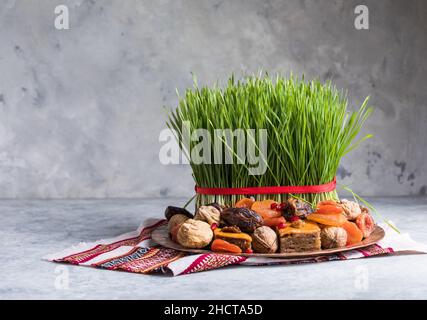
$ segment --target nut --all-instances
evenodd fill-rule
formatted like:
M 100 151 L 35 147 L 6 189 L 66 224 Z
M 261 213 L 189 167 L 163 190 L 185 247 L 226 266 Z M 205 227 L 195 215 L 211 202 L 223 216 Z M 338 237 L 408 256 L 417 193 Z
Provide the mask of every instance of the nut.
M 214 202 L 215 203 L 206 204 L 206 206 L 212 206 L 219 210 L 221 213 L 225 208 L 226 210 L 227 206 Z
M 195 220 L 199 220 L 207 222 L 210 225 L 214 223 L 219 224 L 220 220 L 220 210 L 214 206 L 212 205 L 209 205 L 205 206 L 200 206 L 198 209 L 194 218 Z
M 346 246 L 347 238 L 347 233 L 344 228 L 338 227 L 328 227 L 321 230 L 321 242 L 322 248 L 327 249 L 337 248 L 344 247 Z
M 350 201 L 346 199 L 342 199 L 342 200 L 338 202 L 344 211 L 344 214 L 348 220 L 355 220 L 361 213 L 361 209 L 358 203 L 354 202 L 355 201 Z
M 188 219 L 181 226 L 178 231 L 177 238 L 178 243 L 187 248 L 203 248 L 207 246 L 212 240 L 213 236 L 213 232 L 211 229 L 209 224 L 200 220 Z
M 271 228 L 266 226 L 258 227 L 254 232 L 252 236 L 252 246 L 255 252 L 262 253 L 275 253 L 278 248 L 278 238 L 275 232 Z
M 293 221 L 291 224 L 292 227 L 295 228 L 300 228 L 304 227 L 305 223 L 303 220 L 300 219 Z
M 360 206 L 361 212 L 361 213 L 365 213 L 370 214 L 370 212 L 368 208 L 363 206 Z
M 168 232 L 171 233 L 171 230 L 176 226 L 183 223 L 184 222 L 189 219 L 186 215 L 182 214 L 176 214 L 171 217 L 168 223 Z
M 222 232 L 235 233 L 242 233 L 240 229 L 236 226 L 226 226 L 221 229 Z

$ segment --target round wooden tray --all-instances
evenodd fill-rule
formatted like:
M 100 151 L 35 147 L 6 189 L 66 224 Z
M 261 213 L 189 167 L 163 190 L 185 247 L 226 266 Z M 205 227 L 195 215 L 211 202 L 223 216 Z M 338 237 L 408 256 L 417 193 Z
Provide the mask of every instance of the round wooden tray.
M 248 253 L 233 254 L 235 255 L 251 257 L 285 258 L 303 258 L 323 255 L 334 254 L 372 245 L 384 238 L 385 234 L 384 230 L 381 227 L 377 226 L 373 232 L 369 237 L 358 243 L 353 245 L 341 248 L 329 249 L 307 252 L 285 253 L 281 253 L 265 254 L 257 253 L 247 254 Z M 200 254 L 207 253 L 213 253 L 213 251 L 201 249 L 192 249 L 186 248 L 172 241 L 169 236 L 167 228 L 167 224 L 156 229 L 152 233 L 152 240 L 158 244 L 168 248 L 191 253 L 196 253 Z M 226 254 L 232 254 L 231 252 Z

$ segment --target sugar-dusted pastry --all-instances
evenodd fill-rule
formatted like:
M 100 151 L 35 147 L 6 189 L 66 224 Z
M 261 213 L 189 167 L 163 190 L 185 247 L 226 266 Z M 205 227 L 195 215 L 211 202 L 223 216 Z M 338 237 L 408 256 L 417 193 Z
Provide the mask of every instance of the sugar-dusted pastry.
M 353 201 L 350 201 L 346 199 L 343 199 L 338 202 L 338 203 L 342 208 L 344 210 L 344 214 L 348 220 L 355 220 L 361 213 L 362 212 L 359 204 Z
M 181 226 L 178 231 L 177 236 L 177 242 L 181 245 L 187 248 L 203 248 L 207 246 L 211 242 L 213 238 L 213 232 L 209 224 L 203 221 L 191 219 L 187 219 Z
M 284 228 L 278 229 L 280 240 L 280 253 L 290 253 L 308 251 L 315 251 L 321 249 L 320 230 L 319 226 L 315 223 L 311 222 L 305 222 L 301 220 L 298 220 L 293 223 L 289 225 Z
M 278 248 L 278 238 L 276 232 L 268 226 L 263 226 L 256 229 L 252 235 L 252 246 L 255 252 L 262 253 L 275 253 Z
M 347 242 L 347 234 L 346 230 L 340 227 L 326 227 L 321 230 L 321 245 L 323 249 L 328 249 L 345 247 Z
M 183 223 L 184 222 L 189 219 L 189 217 L 183 214 L 175 214 L 169 219 L 168 224 L 168 232 L 171 233 L 171 230 L 176 226 Z
M 195 220 L 199 220 L 204 221 L 211 225 L 214 223 L 219 224 L 220 220 L 220 211 L 216 206 L 212 205 L 208 205 L 204 206 L 200 206 L 198 209 L 194 218 Z
M 251 249 L 251 245 L 252 239 L 248 234 L 242 232 L 239 228 L 235 226 L 230 226 L 232 227 L 228 227 L 218 228 L 214 230 L 215 239 L 221 239 L 233 244 L 241 248 L 243 252 L 247 251 L 247 250 Z

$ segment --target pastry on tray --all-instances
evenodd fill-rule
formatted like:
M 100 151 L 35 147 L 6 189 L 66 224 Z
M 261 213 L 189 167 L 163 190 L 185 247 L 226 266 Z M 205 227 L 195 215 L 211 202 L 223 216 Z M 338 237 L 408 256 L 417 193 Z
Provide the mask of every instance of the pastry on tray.
M 311 251 L 316 251 L 321 249 L 321 242 L 320 233 L 321 229 L 319 227 L 316 223 L 308 222 L 304 222 L 302 219 L 292 223 L 284 228 L 278 229 L 279 236 L 280 240 L 280 253 L 289 253 Z
M 251 244 L 252 240 L 251 236 L 245 233 L 241 232 L 241 231 L 238 227 L 234 226 L 227 226 L 222 228 L 218 228 L 214 230 L 214 238 L 224 240 L 239 247 L 244 252 L 249 251 L 247 250 L 251 249 Z

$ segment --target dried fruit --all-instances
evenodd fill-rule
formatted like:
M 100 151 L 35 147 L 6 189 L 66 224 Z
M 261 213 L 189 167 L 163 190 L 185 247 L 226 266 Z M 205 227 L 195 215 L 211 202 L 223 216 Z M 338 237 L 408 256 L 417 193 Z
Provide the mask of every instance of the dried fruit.
M 242 249 L 242 251 L 243 251 L 251 247 L 252 238 L 249 234 L 241 232 L 239 228 L 235 226 L 231 226 L 229 227 L 225 227 L 221 229 L 219 228 L 214 231 L 214 235 L 215 239 L 222 239 L 227 241 L 232 244 L 236 245 Z
M 218 228 L 218 224 L 214 223 L 212 224 L 211 225 L 211 230 L 214 230 Z
M 242 233 L 242 231 L 236 226 L 226 226 L 221 229 L 222 232 L 233 233 Z
M 287 203 L 285 202 L 283 203 L 278 204 L 277 208 L 275 209 L 281 211 L 282 211 L 286 209 L 287 207 Z
M 313 209 L 310 204 L 302 200 L 300 200 L 295 198 L 291 198 L 287 200 L 287 205 L 285 210 L 284 211 L 284 215 L 286 219 L 290 219 L 291 217 L 296 216 L 301 218 L 305 218 L 305 217 L 313 212 Z
M 256 201 L 252 198 L 243 198 L 236 202 L 235 207 L 238 208 L 246 208 L 250 209 L 253 204 Z
M 317 205 L 317 207 L 324 205 L 337 205 L 337 202 L 333 200 L 322 200 L 324 201 L 320 201 Z
M 270 227 L 264 226 L 256 229 L 252 236 L 252 246 L 255 252 L 264 253 L 275 253 L 278 249 L 278 238 L 276 233 Z
M 170 220 L 172 216 L 177 214 L 181 214 L 185 215 L 190 218 L 193 218 L 193 214 L 190 213 L 190 212 L 183 208 L 172 206 L 168 206 L 165 210 L 165 216 L 167 220 Z
M 347 243 L 347 234 L 346 230 L 341 227 L 326 227 L 321 230 L 321 242 L 322 248 L 327 249 L 345 247 Z
M 204 221 L 210 224 L 210 225 L 214 223 L 219 224 L 220 220 L 220 211 L 215 207 L 211 205 L 206 205 L 208 206 L 200 206 L 197 210 L 196 214 L 194 218 L 195 220 L 199 220 Z
M 309 220 L 314 221 L 321 224 L 329 226 L 342 226 L 347 220 L 343 214 L 321 214 L 313 213 L 307 216 L 308 221 Z
M 364 239 L 365 238 L 369 237 L 374 230 L 375 228 L 375 223 L 372 217 L 369 213 L 365 212 L 363 212 L 358 216 L 356 220 L 356 224 L 363 234 Z
M 283 229 L 287 227 L 287 224 L 285 223 L 281 223 L 276 227 L 279 229 Z
M 315 212 L 319 214 L 335 214 L 344 213 L 344 211 L 342 207 L 338 205 L 323 204 L 325 205 L 318 206 L 316 211 Z
M 220 239 L 216 239 L 212 242 L 211 246 L 211 250 L 217 252 L 224 252 L 237 253 L 237 254 L 242 252 L 241 248 L 236 245 L 232 244 L 227 241 Z
M 221 219 L 225 224 L 230 226 L 234 225 L 240 228 L 244 232 L 252 233 L 257 227 L 262 226 L 262 218 L 256 212 L 246 208 L 226 208 L 221 214 Z
M 264 219 L 281 216 L 280 212 L 276 210 L 271 208 L 271 205 L 278 202 L 271 200 L 265 200 L 261 201 L 255 201 L 250 209 L 258 213 Z
M 344 214 L 348 220 L 355 220 L 361 213 L 362 212 L 360 207 L 358 203 L 344 199 L 342 199 L 339 203 L 339 204 L 342 208 L 344 210 Z
M 346 245 L 352 245 L 362 241 L 363 237 L 363 232 L 359 229 L 355 223 L 348 221 L 347 221 L 342 225 L 342 229 L 343 227 L 347 233 L 347 241 Z
M 186 215 L 180 214 L 176 214 L 171 217 L 168 222 L 168 232 L 170 233 L 173 228 L 177 225 L 181 224 L 187 220 L 189 219 Z
M 212 240 L 213 236 L 213 232 L 211 229 L 209 224 L 199 220 L 189 219 L 180 226 L 177 235 L 177 239 L 178 243 L 187 248 L 202 248 L 207 246 Z
M 250 248 L 248 249 L 247 250 L 246 248 L 245 253 L 250 254 L 254 253 L 252 252 L 254 251 Z
M 281 216 L 282 217 L 276 217 L 265 219 L 263 220 L 263 224 L 264 226 L 273 227 L 278 226 L 280 224 L 285 224 L 286 222 L 285 218 Z

